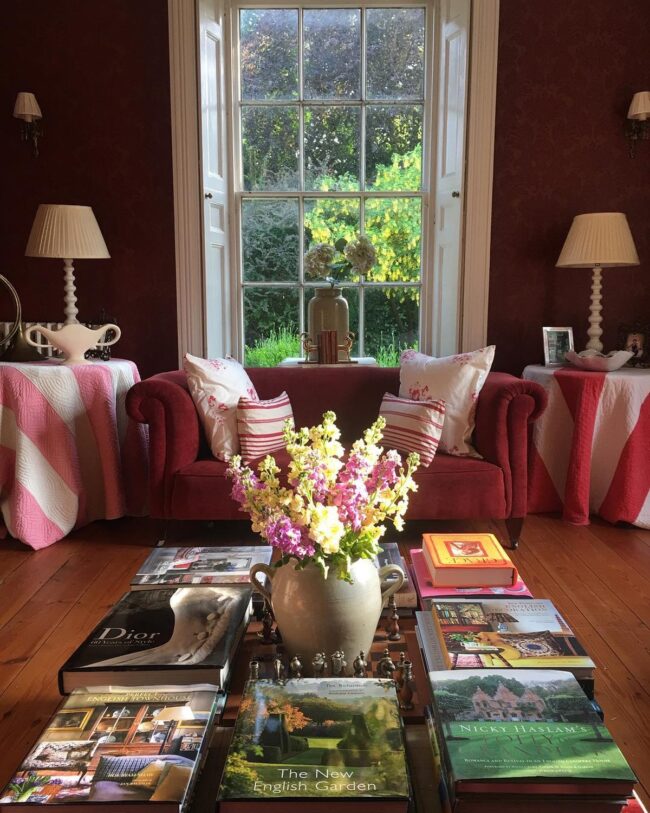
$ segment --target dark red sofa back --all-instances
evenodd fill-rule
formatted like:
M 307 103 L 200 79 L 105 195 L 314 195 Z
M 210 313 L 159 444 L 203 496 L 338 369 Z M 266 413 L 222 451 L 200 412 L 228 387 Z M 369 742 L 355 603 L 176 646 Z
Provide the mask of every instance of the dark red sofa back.
M 323 412 L 333 409 L 344 441 L 353 442 L 376 419 L 383 396 L 387 391 L 397 395 L 399 388 L 399 368 L 386 368 L 357 365 L 348 365 L 335 368 L 286 367 L 266 368 L 248 368 L 247 370 L 261 400 L 276 397 L 286 390 L 292 405 L 295 422 L 298 427 L 314 425 L 320 422 Z

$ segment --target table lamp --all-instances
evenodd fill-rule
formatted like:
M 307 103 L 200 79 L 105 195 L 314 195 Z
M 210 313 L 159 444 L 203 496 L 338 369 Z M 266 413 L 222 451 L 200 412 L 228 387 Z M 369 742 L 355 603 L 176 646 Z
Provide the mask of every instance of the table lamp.
M 602 353 L 603 347 L 600 337 L 603 333 L 601 326 L 602 318 L 601 269 L 608 267 L 639 265 L 639 259 L 625 214 L 616 212 L 578 214 L 574 219 L 555 267 L 592 268 L 592 279 L 587 351 Z
M 64 301 L 65 325 L 78 324 L 75 290 L 73 259 L 104 259 L 110 256 L 92 209 L 88 206 L 41 204 L 38 208 L 25 251 L 25 256 L 36 257 L 59 258 L 64 261 Z

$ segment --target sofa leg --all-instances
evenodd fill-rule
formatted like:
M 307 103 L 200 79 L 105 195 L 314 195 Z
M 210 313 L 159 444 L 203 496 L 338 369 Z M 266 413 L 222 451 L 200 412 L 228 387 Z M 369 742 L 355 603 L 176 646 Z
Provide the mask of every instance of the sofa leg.
M 519 517 L 515 518 L 511 517 L 505 520 L 506 528 L 511 550 L 515 550 L 517 549 L 523 526 L 525 517 Z

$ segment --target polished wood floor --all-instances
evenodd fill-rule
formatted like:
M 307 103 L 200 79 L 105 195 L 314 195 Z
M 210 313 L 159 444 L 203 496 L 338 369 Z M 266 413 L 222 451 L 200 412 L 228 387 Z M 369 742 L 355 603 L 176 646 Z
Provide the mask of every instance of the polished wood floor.
M 59 700 L 56 678 L 58 668 L 128 586 L 131 577 L 156 538 L 156 526 L 148 520 L 122 520 L 95 524 L 44 550 L 35 553 L 17 542 L 0 540 L 0 786 L 4 785 L 12 771 L 37 738 Z M 646 805 L 650 799 L 650 532 L 634 528 L 615 528 L 598 521 L 587 527 L 572 527 L 553 517 L 528 517 L 519 551 L 513 555 L 522 574 L 535 596 L 553 599 L 597 663 L 596 696 L 605 711 L 607 725 L 640 779 L 639 794 Z M 251 541 L 245 525 L 228 523 L 204 530 L 188 524 L 175 531 L 178 542 Z M 416 546 L 423 527 L 411 526 L 399 540 L 410 546 Z M 438 523 L 438 527 L 449 531 L 468 529 L 467 523 Z M 475 523 L 470 530 L 489 530 L 488 525 Z

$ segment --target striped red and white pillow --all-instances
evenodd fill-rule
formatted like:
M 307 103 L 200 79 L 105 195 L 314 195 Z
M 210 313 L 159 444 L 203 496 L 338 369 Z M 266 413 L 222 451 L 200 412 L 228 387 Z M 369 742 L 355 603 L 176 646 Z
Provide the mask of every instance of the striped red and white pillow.
M 383 398 L 379 413 L 387 421 L 383 434 L 383 445 L 404 452 L 418 452 L 423 466 L 427 466 L 433 461 L 441 435 L 445 412 L 445 402 L 440 400 L 430 401 L 417 401 L 401 398 L 386 392 Z
M 256 401 L 244 397 L 240 398 L 237 409 L 237 423 L 242 460 L 246 463 L 285 448 L 283 433 L 285 421 L 289 418 L 293 427 L 294 423 L 292 408 L 287 393 L 283 392 L 280 396 L 273 399 Z

